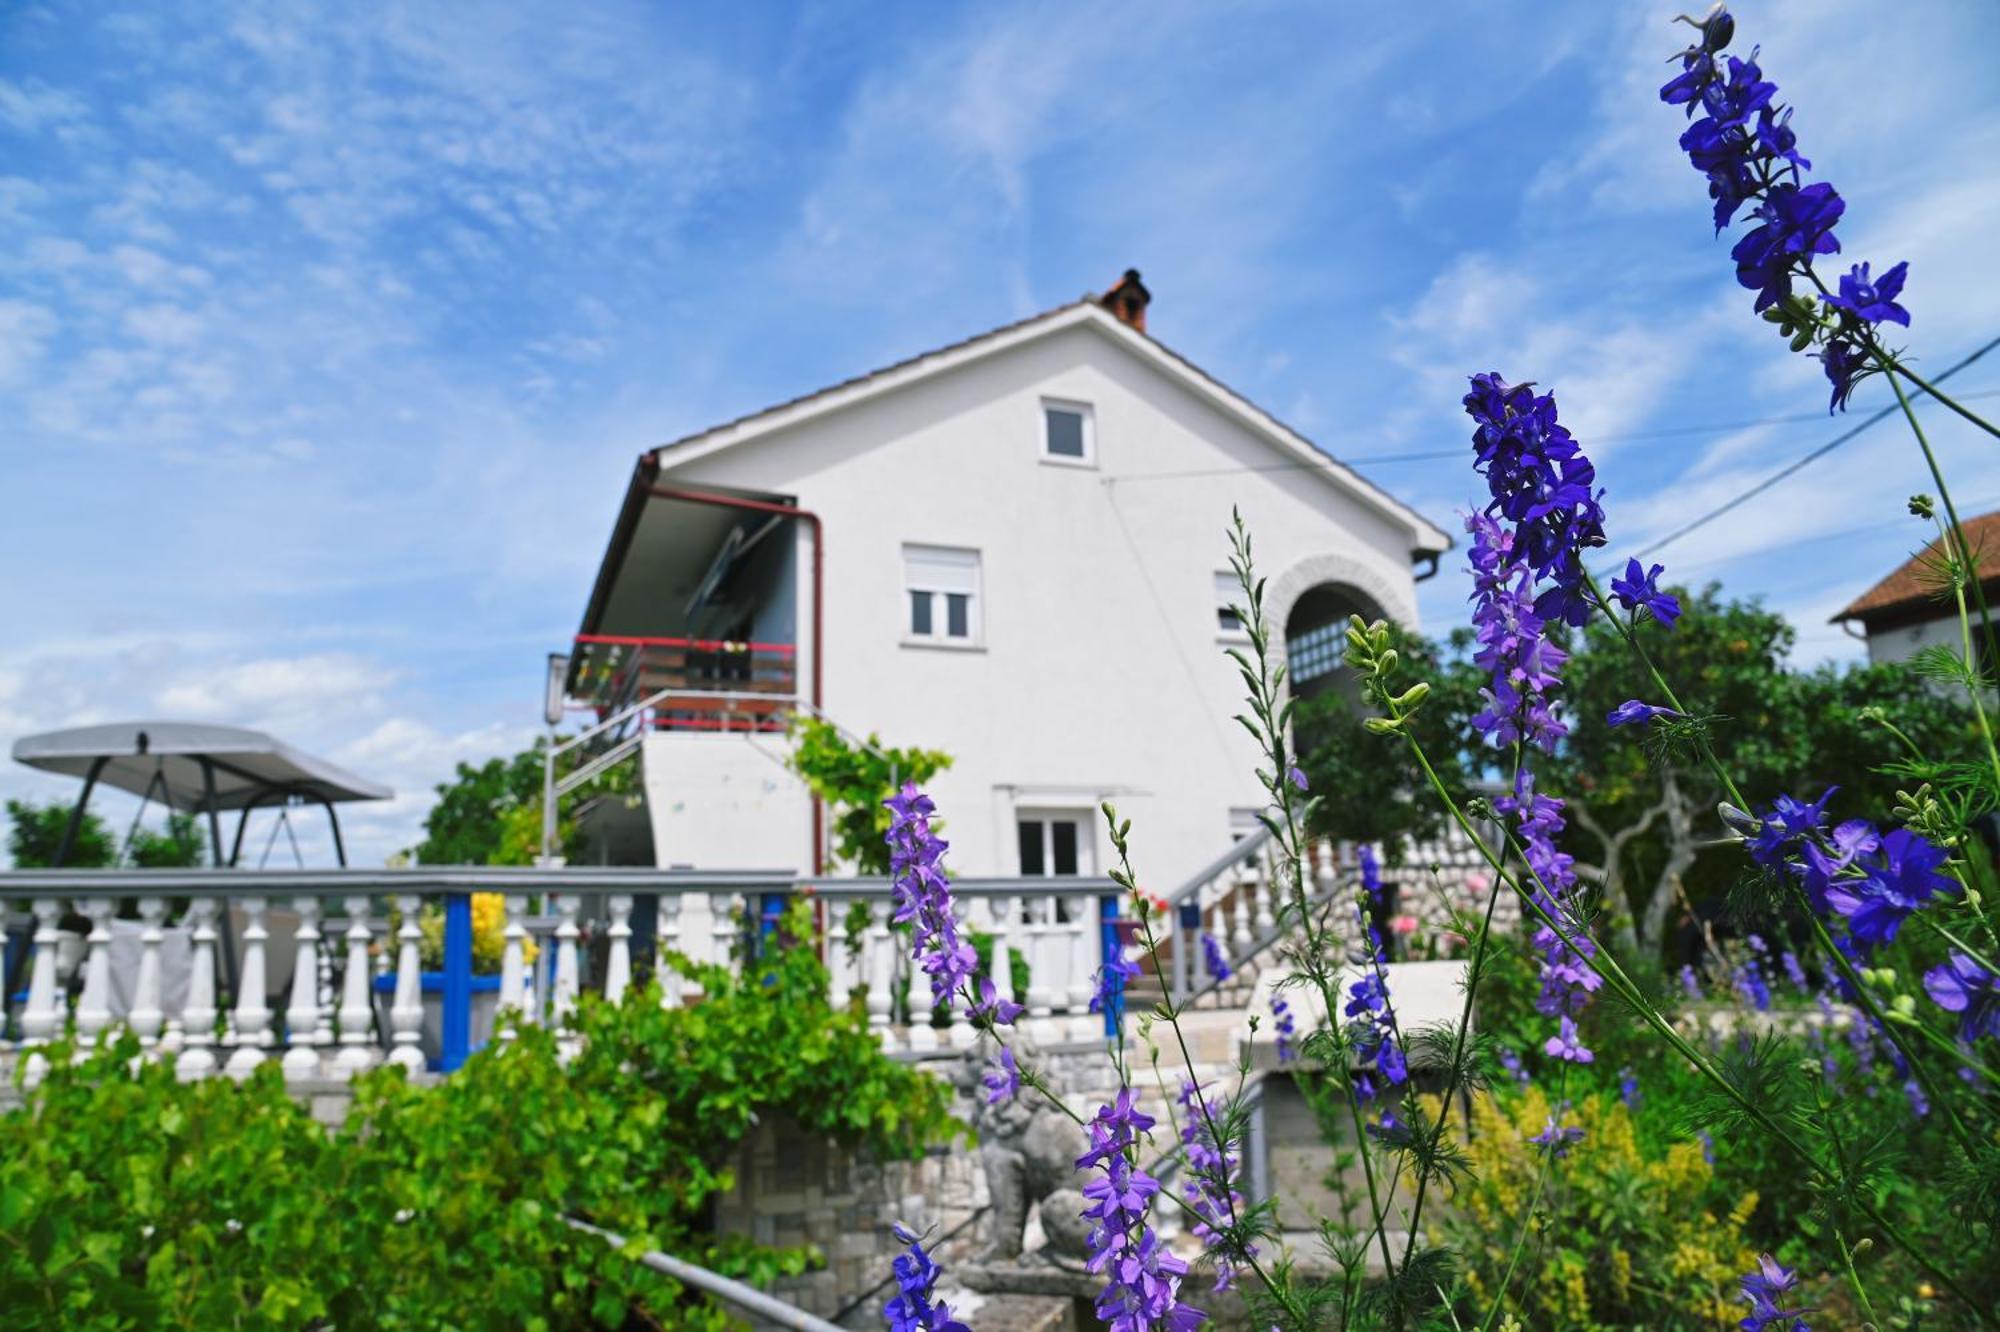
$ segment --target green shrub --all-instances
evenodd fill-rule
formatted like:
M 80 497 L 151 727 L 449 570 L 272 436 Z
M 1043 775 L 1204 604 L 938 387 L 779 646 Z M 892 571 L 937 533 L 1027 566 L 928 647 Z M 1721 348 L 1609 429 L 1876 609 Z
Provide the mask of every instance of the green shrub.
M 580 1050 L 565 1061 L 556 1032 L 529 1026 L 432 1088 L 413 1088 L 394 1067 L 360 1078 L 345 1125 L 329 1133 L 292 1102 L 273 1063 L 247 1081 L 177 1082 L 170 1064 L 140 1060 L 129 1036 L 72 1065 L 65 1045 L 51 1048 L 49 1073 L 20 1109 L 0 1118 L 0 1328 L 551 1328 L 722 1326 L 722 1316 L 693 1293 L 563 1222 L 574 1216 L 626 1234 L 633 1250 L 657 1248 L 753 1282 L 805 1268 L 814 1255 L 717 1239 L 706 1223 L 745 1135 L 760 1118 L 791 1122 L 882 1158 L 913 1158 L 956 1132 L 944 1084 L 885 1057 L 861 1018 L 827 1006 L 824 972 L 809 948 L 777 948 L 738 977 L 682 963 L 708 996 L 690 1007 L 663 1009 L 656 989 L 635 990 L 617 1007 L 585 999 L 577 1020 Z

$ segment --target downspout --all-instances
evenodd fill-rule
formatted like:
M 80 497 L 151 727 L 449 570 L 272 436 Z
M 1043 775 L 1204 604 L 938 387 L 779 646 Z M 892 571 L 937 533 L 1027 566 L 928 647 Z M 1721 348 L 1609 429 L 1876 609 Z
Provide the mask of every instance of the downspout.
M 823 585 L 824 545 L 822 520 L 816 513 L 794 506 L 709 492 L 655 484 L 648 487 L 648 495 L 660 498 L 802 519 L 809 524 L 812 535 L 811 605 L 812 612 L 810 701 L 816 714 L 821 710 L 823 701 Z M 816 796 L 812 803 L 812 846 L 813 872 L 816 876 L 826 873 L 822 853 L 824 810 Z
M 1417 552 L 1427 562 L 1427 566 L 1413 576 L 1413 583 L 1421 583 L 1437 575 L 1439 571 L 1441 562 L 1441 552 Z

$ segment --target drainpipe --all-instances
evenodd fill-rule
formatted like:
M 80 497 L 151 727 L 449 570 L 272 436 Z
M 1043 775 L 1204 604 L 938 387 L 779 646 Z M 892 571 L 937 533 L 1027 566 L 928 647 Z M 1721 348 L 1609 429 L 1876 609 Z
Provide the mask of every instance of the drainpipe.
M 812 536 L 812 561 L 811 584 L 812 623 L 810 700 L 816 714 L 822 708 L 823 654 L 823 581 L 824 545 L 822 521 L 816 513 L 794 506 L 710 492 L 656 484 L 648 487 L 649 495 L 660 498 L 801 519 L 810 525 Z M 813 873 L 817 876 L 825 873 L 822 851 L 823 808 L 816 796 L 812 804 L 812 841 Z
M 1427 562 L 1427 566 L 1422 571 L 1415 574 L 1413 578 L 1413 583 L 1421 583 L 1437 575 L 1439 571 L 1441 562 L 1441 554 L 1437 552 L 1421 552 L 1421 557 Z

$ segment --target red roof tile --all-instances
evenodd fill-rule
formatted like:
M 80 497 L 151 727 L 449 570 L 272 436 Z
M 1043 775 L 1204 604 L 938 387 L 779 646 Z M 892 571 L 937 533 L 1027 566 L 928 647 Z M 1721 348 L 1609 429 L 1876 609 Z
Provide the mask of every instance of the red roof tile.
M 1836 622 L 1853 619 L 1869 623 L 1898 618 L 1938 601 L 1937 577 L 1933 571 L 1939 555 L 1939 542 L 1935 540 L 1831 618 Z M 2000 580 L 2000 510 L 1964 521 L 1963 526 L 1982 585 Z

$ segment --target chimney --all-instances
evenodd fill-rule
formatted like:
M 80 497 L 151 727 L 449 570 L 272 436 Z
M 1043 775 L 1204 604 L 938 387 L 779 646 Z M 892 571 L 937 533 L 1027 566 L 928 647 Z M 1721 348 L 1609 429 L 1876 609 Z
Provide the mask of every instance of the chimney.
M 1151 294 L 1142 283 L 1138 269 L 1127 269 L 1118 282 L 1096 299 L 1122 322 L 1142 333 L 1146 332 L 1146 312 L 1151 300 Z

